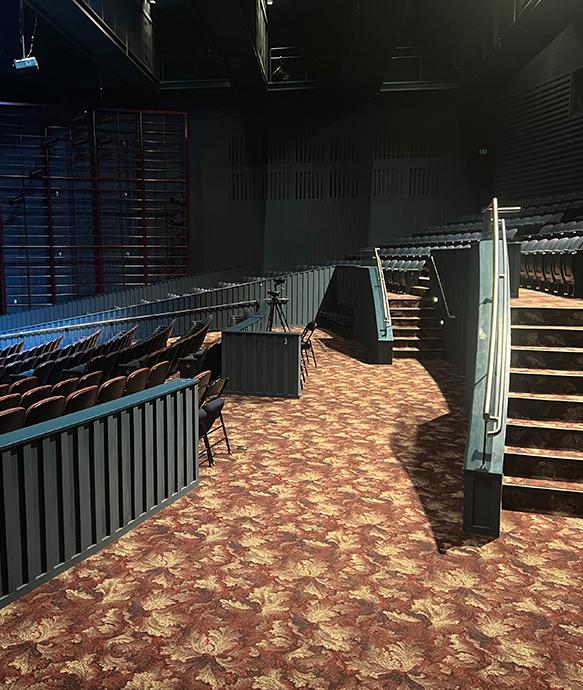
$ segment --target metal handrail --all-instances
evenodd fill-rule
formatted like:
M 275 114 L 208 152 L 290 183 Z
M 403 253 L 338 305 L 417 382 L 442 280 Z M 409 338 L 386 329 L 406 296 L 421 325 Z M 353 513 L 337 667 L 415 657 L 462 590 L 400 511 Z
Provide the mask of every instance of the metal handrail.
M 450 313 L 448 304 L 447 300 L 443 286 L 433 255 L 430 255 L 430 258 L 440 290 L 448 319 L 456 319 L 455 315 Z
M 379 279 L 382 295 L 383 314 L 385 331 L 391 326 L 391 320 L 389 302 L 382 264 L 379 253 L 379 248 L 375 247 L 374 249 L 376 262 L 379 275 Z
M 136 315 L 100 321 L 83 322 L 75 324 L 59 326 L 27 331 L 13 332 L 6 334 L 0 334 L 0 339 L 14 339 L 19 337 L 34 336 L 73 330 L 79 330 L 96 326 L 113 325 L 128 322 L 134 322 L 151 319 L 172 317 L 199 312 L 204 312 L 217 311 L 227 308 L 236 308 L 252 306 L 257 306 L 257 300 L 248 300 L 239 302 L 205 306 L 189 309 L 140 315 Z
M 498 205 L 498 200 L 494 197 L 491 208 L 491 220 L 493 227 L 493 282 L 490 338 L 489 343 L 488 364 L 483 414 L 483 418 L 487 423 L 494 423 L 494 429 L 486 429 L 487 436 L 496 436 L 501 432 L 503 416 L 506 403 L 506 383 L 508 376 L 510 345 L 510 339 L 508 255 L 505 220 L 499 218 L 500 209 Z M 495 408 L 492 412 L 492 403 L 495 373 L 498 386 L 495 402 Z

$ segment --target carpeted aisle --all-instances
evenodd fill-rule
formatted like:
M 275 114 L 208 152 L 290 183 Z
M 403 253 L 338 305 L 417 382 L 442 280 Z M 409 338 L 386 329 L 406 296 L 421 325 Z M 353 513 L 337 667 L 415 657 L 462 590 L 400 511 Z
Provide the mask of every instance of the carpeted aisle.
M 461 532 L 461 467 L 466 430 L 462 377 L 447 363 L 397 360 L 393 366 L 373 366 L 347 355 L 347 342 L 319 331 L 315 349 L 319 367 L 311 370 L 301 401 L 229 397 L 226 420 L 235 453 L 219 453 L 215 468 L 203 468 L 200 487 L 88 560 L 0 611 L 0 679 L 3 688 L 167 690 L 226 688 L 269 690 L 383 690 L 395 688 L 479 688 L 578 689 L 583 688 L 583 524 L 581 520 L 505 513 L 499 540 L 472 539 Z

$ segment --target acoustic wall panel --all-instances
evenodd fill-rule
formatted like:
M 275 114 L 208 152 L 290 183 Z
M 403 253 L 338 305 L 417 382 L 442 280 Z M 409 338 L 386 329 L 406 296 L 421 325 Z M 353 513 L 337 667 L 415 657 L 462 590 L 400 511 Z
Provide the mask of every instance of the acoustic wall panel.
M 496 193 L 504 200 L 515 201 L 549 194 L 581 190 L 583 186 L 583 118 L 580 113 L 571 114 L 573 80 L 571 74 L 566 74 L 520 93 L 514 94 L 505 100 L 500 109 L 497 145 Z

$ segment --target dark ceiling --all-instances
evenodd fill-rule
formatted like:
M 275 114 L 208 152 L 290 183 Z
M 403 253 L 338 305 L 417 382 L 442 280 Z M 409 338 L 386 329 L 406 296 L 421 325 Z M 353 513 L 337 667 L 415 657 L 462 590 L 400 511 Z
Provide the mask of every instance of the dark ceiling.
M 487 29 L 497 17 L 494 0 L 275 0 L 269 5 L 261 5 L 265 0 L 158 0 L 154 5 L 147 0 L 25 0 L 24 24 L 27 52 L 34 32 L 33 52 L 40 70 L 15 71 L 11 61 L 21 55 L 18 0 L 4 2 L 0 36 L 0 75 L 5 100 L 86 101 L 99 104 L 106 94 L 117 92 L 145 97 L 169 90 L 193 93 L 202 89 L 223 89 L 246 97 L 261 96 L 276 90 L 328 89 L 360 95 L 373 95 L 386 88 L 451 88 L 457 86 L 466 54 L 493 57 L 488 53 L 506 53 L 505 64 L 512 65 L 512 53 L 521 55 L 513 69 L 543 48 L 582 9 L 579 0 L 562 0 L 560 12 L 551 0 L 504 0 L 508 4 L 520 2 L 525 11 L 503 35 L 490 36 Z M 484 73 L 484 83 L 491 78 L 481 64 L 472 66 L 472 74 Z M 514 34 L 521 38 L 520 50 L 504 37 Z M 262 33 L 259 19 L 266 13 L 267 29 Z

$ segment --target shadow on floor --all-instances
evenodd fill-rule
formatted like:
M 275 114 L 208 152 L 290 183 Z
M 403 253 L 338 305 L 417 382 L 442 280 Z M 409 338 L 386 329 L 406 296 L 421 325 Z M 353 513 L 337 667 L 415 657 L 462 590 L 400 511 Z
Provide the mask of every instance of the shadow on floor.
M 374 360 L 363 348 L 358 342 L 346 338 L 337 334 L 330 330 L 319 326 L 318 329 L 328 337 L 318 338 L 319 343 L 331 349 L 346 355 L 363 363 L 368 364 L 375 364 Z
M 421 424 L 414 430 L 408 425 L 394 434 L 392 445 L 397 458 L 407 472 L 415 488 L 431 526 L 439 553 L 445 553 L 451 547 L 474 546 L 480 547 L 489 543 L 493 537 L 463 533 L 463 461 L 467 430 L 467 418 L 464 408 L 464 375 L 445 360 L 430 360 L 422 364 L 439 388 L 448 406 L 449 413 Z M 415 433 L 415 444 L 405 443 Z
M 465 425 L 458 415 L 450 413 L 429 421 L 418 426 L 414 432 L 409 425 L 394 433 L 391 445 L 396 456 L 407 473 L 413 484 L 430 524 L 439 553 L 446 553 L 449 548 L 465 546 L 482 546 L 490 542 L 493 538 L 463 533 L 463 459 L 465 436 Z M 415 444 L 403 443 L 411 437 L 415 432 Z M 459 438 L 462 431 L 464 435 L 463 441 Z

